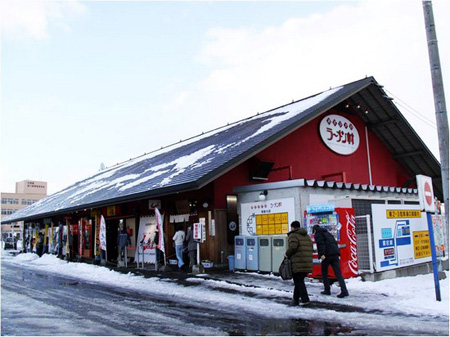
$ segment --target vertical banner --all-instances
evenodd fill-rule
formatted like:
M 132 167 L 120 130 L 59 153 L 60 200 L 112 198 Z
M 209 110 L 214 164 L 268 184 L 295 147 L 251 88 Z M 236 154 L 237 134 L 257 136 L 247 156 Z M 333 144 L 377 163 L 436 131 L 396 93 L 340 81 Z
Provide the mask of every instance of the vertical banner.
M 66 220 L 66 225 L 64 231 L 65 243 L 65 255 L 68 256 L 71 252 L 70 251 L 69 239 L 70 231 L 70 225 L 69 220 Z
M 54 241 L 54 225 L 52 221 L 50 228 L 49 246 L 49 253 L 53 253 L 53 248 L 55 244 Z
M 94 239 L 95 237 L 94 244 L 94 256 L 100 256 L 100 247 L 99 228 L 99 223 L 98 219 L 99 219 L 98 215 L 95 215 L 94 226 L 95 230 Z
M 48 244 L 49 235 L 48 234 L 49 225 L 47 224 L 45 225 L 44 238 L 44 246 L 47 246 Z
M 99 248 L 102 250 L 107 251 L 106 238 L 106 223 L 103 215 L 101 215 L 100 222 L 99 241 Z
M 158 208 L 155 208 L 155 212 L 156 224 L 158 230 L 160 234 L 159 235 L 159 241 L 157 246 L 165 255 L 165 248 L 164 235 L 163 220 Z
M 78 228 L 79 236 L 78 234 L 79 240 L 79 253 L 80 257 L 83 256 L 84 246 L 84 231 L 85 229 L 84 222 L 82 219 L 78 221 Z
M 36 227 L 34 235 L 34 239 L 33 250 L 36 251 L 36 247 L 39 239 L 39 231 Z

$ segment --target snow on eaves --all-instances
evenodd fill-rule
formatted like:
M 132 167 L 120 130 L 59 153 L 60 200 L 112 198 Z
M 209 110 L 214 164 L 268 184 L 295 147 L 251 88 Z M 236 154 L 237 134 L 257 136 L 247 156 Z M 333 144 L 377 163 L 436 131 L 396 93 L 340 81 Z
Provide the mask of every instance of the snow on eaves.
M 49 214 L 67 209 L 72 210 L 95 204 L 113 202 L 115 199 L 189 183 L 194 183 L 211 172 L 222 167 L 235 158 L 258 145 L 263 144 L 265 140 L 301 119 L 303 114 L 335 96 L 346 86 L 328 90 L 319 94 L 228 125 L 127 161 L 106 169 L 84 180 L 78 182 L 7 217 L 2 222 L 15 221 L 43 214 Z

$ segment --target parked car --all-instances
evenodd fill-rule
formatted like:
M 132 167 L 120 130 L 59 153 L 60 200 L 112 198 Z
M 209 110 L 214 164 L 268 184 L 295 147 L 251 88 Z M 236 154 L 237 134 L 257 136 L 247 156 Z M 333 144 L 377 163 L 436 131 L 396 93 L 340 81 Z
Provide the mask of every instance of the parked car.
M 7 249 L 15 249 L 15 242 L 14 238 L 10 237 L 9 237 L 5 239 L 4 240 L 4 247 L 5 251 Z

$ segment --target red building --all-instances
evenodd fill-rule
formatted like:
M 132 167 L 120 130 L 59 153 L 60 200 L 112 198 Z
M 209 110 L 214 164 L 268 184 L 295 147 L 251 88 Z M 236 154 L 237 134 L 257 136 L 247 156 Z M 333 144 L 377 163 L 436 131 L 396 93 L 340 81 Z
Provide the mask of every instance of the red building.
M 230 223 L 239 224 L 241 202 L 255 199 L 260 193 L 274 189 L 282 196 L 284 188 L 294 188 L 299 191 L 295 199 L 295 217 L 303 218 L 307 203 L 316 203 L 325 198 L 344 199 L 349 196 L 356 214 L 366 214 L 367 199 L 396 203 L 418 203 L 414 177 L 419 173 L 432 177 L 435 196 L 442 200 L 442 187 L 439 163 L 373 77 L 369 77 L 286 105 L 206 133 L 106 169 L 6 218 L 2 222 L 24 221 L 28 228 L 42 229 L 47 225 L 85 225 L 85 235 L 96 239 L 101 215 L 106 219 L 109 259 L 114 260 L 117 253 L 116 243 L 118 222 L 123 219 L 131 234 L 134 246 L 139 244 L 138 235 L 143 218 L 150 217 L 155 213 L 149 204 L 157 203 L 163 216 L 167 240 L 167 258 L 174 255 L 171 240 L 176 225 L 204 221 L 206 225 L 206 240 L 201 246 L 201 258 L 218 263 L 226 263 L 226 256 L 233 253 L 233 236 L 239 233 L 239 226 L 229 228 Z M 74 253 L 92 259 L 98 252 L 96 240 L 84 241 L 83 250 Z

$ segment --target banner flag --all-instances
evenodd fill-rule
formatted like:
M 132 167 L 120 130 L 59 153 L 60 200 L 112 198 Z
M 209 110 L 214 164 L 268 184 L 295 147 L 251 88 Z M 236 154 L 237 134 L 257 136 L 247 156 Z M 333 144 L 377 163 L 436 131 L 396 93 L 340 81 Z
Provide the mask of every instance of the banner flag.
M 103 215 L 101 215 L 100 226 L 99 237 L 100 245 L 100 249 L 103 250 L 107 251 L 106 244 L 106 224 Z
M 51 253 L 53 252 L 53 248 L 55 244 L 54 241 L 54 225 L 52 221 L 49 231 L 50 231 L 49 236 L 49 252 Z
M 159 233 L 159 241 L 157 247 L 159 249 L 165 254 L 165 250 L 164 233 L 162 217 L 157 207 L 155 207 L 155 212 L 156 222 Z

